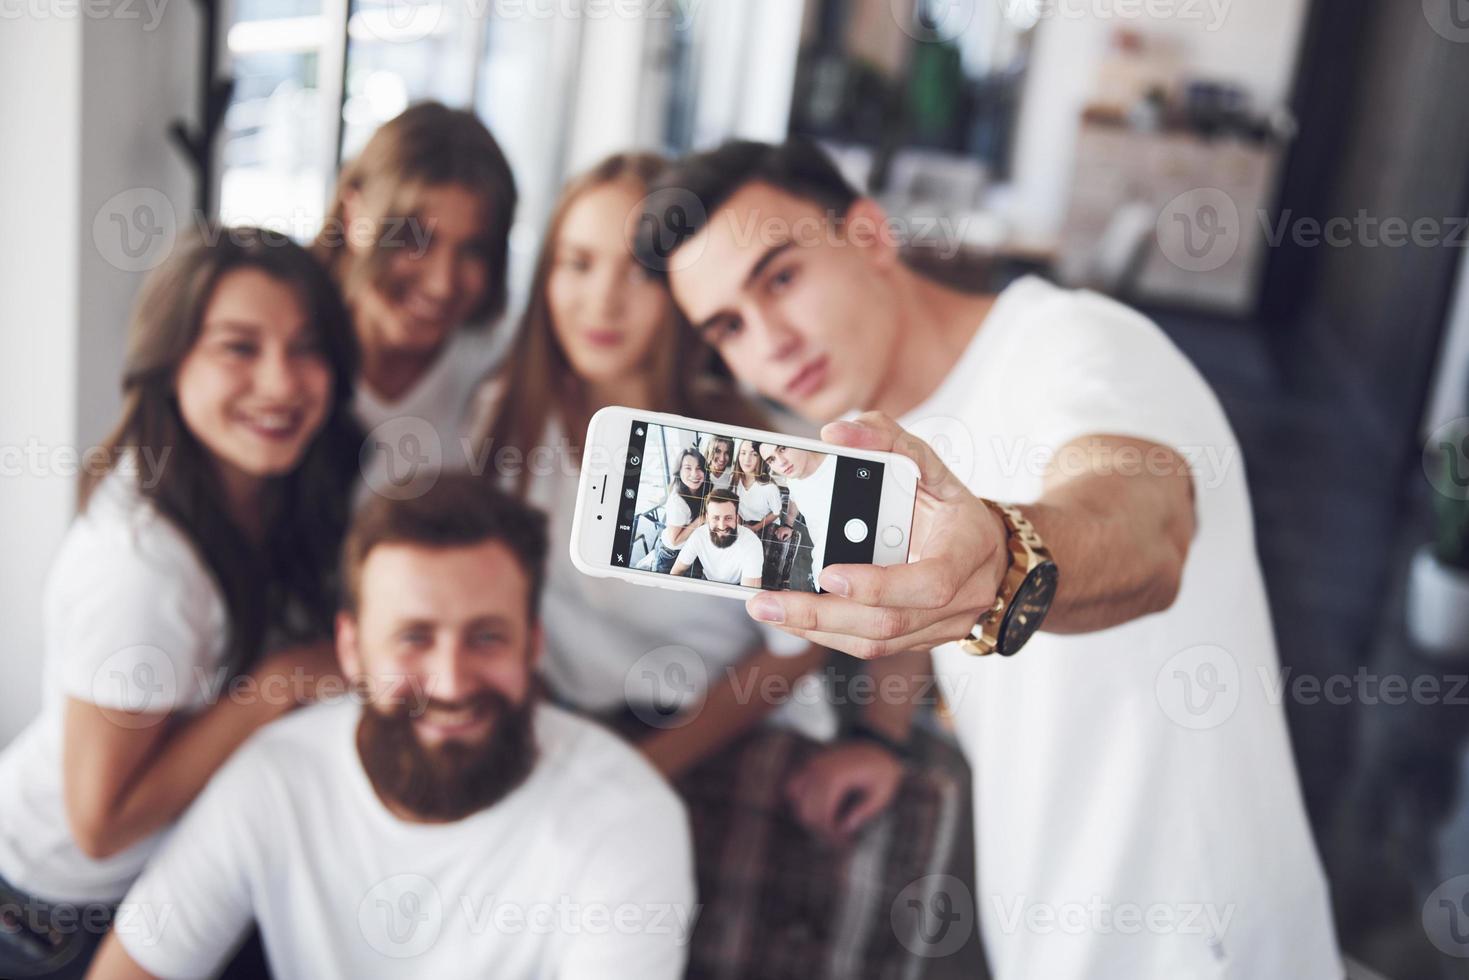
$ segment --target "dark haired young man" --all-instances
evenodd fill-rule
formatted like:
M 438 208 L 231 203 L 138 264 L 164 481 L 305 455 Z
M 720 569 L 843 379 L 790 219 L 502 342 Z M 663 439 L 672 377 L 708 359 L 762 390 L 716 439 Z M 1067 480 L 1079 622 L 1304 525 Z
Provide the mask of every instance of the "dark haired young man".
M 908 454 L 922 471 L 909 564 L 892 567 L 828 565 L 819 582 L 829 594 L 763 593 L 747 603 L 754 617 L 864 658 L 931 647 L 974 776 L 980 920 L 994 973 L 1003 980 L 1037 977 L 1280 980 L 1341 977 L 1326 888 L 1302 806 L 1282 711 L 1260 681 L 1278 669 L 1243 470 L 1229 424 L 1208 386 L 1152 322 L 1105 297 L 1023 279 L 997 296 L 959 293 L 909 269 L 879 205 L 849 188 L 819 148 L 797 140 L 782 146 L 740 142 L 685 160 L 650 194 L 637 245 L 642 261 L 667 273 L 678 306 L 741 380 L 815 421 L 830 422 L 821 435 L 832 443 Z M 948 464 L 916 433 L 942 436 Z
M 356 516 L 345 550 L 346 600 L 336 635 L 342 666 L 364 697 L 308 708 L 266 728 L 237 751 L 197 801 L 131 891 L 114 928 L 93 966 L 92 977 L 199 977 L 213 974 L 251 922 L 257 920 L 273 976 L 313 978 L 388 976 L 534 978 L 680 977 L 694 910 L 690 836 L 680 802 L 642 757 L 602 729 L 539 701 L 531 677 L 542 642 L 537 610 L 547 544 L 544 517 L 475 476 L 445 474 L 424 496 L 403 500 L 374 497 Z

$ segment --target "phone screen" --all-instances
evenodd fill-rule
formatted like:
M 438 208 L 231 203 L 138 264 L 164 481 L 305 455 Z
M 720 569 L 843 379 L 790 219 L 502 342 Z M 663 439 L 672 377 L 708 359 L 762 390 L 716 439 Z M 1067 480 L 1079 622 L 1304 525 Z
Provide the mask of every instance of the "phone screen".
M 884 463 L 764 442 L 752 442 L 717 430 L 699 431 L 634 420 L 631 425 L 610 562 L 615 566 L 770 590 L 821 591 L 816 583 L 825 564 L 872 563 L 884 474 Z

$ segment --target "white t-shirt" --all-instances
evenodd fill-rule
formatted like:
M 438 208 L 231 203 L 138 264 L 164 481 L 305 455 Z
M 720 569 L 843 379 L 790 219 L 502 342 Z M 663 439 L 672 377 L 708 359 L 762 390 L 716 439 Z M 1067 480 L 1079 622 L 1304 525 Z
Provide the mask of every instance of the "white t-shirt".
M 759 578 L 762 573 L 764 554 L 759 537 L 747 528 L 736 526 L 736 541 L 723 549 L 714 544 L 709 525 L 705 524 L 692 533 L 683 546 L 675 563 L 681 565 L 691 565 L 696 559 L 701 562 L 703 575 L 706 580 L 728 584 L 739 584 L 746 578 Z
M 756 482 L 747 487 L 737 482 L 735 489 L 739 498 L 739 519 L 748 522 L 758 522 L 771 514 L 780 515 L 782 506 L 780 490 L 774 483 L 762 483 Z
M 359 380 L 354 393 L 354 412 L 366 432 L 366 448 L 362 459 L 365 487 L 406 486 L 422 466 L 436 467 L 438 472 L 462 472 L 477 463 L 470 441 L 473 397 L 482 381 L 501 360 L 515 333 L 505 321 L 479 329 L 460 329 L 453 334 L 432 366 L 408 392 L 394 402 L 385 402 Z
M 200 709 L 219 688 L 226 647 L 227 613 L 214 579 L 184 534 L 139 495 L 134 480 L 118 471 L 105 478 L 67 532 L 47 578 L 43 606 L 42 712 L 0 754 L 0 874 L 19 888 L 53 901 L 116 901 L 123 896 L 157 844 L 156 833 L 103 860 L 90 858 L 79 849 L 69 830 L 63 796 L 63 715 L 67 697 L 127 711 L 191 713 Z
M 665 546 L 671 550 L 681 547 L 674 541 L 674 535 L 688 525 L 693 519 L 692 509 L 683 495 L 676 491 L 671 491 L 664 504 L 664 527 L 661 537 Z
M 796 656 L 807 649 L 806 641 L 750 619 L 741 602 L 722 597 L 652 588 L 616 579 L 584 575 L 571 561 L 569 548 L 579 480 L 579 453 L 561 452 L 568 464 L 532 478 L 527 500 L 548 514 L 550 542 L 541 608 L 546 647 L 539 668 L 555 693 L 579 710 L 603 716 L 629 705 L 654 703 L 690 707 L 700 704 L 708 688 L 761 646 L 780 656 Z M 768 716 L 768 722 L 823 741 L 833 738 L 839 725 L 827 688 L 819 676 L 809 675 L 796 683 L 791 697 Z M 499 383 L 490 381 L 477 400 L 481 416 L 478 429 L 485 430 L 499 397 Z M 543 444 L 564 449 L 568 442 L 558 422 L 550 423 Z
M 952 644 L 934 651 L 941 681 L 974 776 L 979 921 L 997 978 L 1311 980 L 1341 977 L 1325 881 L 1302 805 L 1283 712 L 1268 694 L 1278 666 L 1242 461 L 1229 423 L 1205 381 L 1156 326 L 1139 314 L 1097 294 L 1065 291 L 1029 278 L 1006 289 L 946 381 L 901 423 L 936 447 L 975 494 L 1020 504 L 1039 498 L 1048 454 L 1079 437 L 1096 434 L 1131 436 L 1172 447 L 1192 463 L 1198 523 L 1178 597 L 1169 610 L 1083 636 L 1040 632 L 1013 658 L 967 656 Z
M 717 475 L 713 474 L 709 474 L 709 481 L 711 489 L 729 489 L 734 481 L 734 475 L 735 471 L 732 464 L 722 473 Z
M 815 471 L 805 479 L 788 479 L 787 486 L 791 498 L 796 504 L 812 536 L 811 546 L 813 577 L 818 577 L 824 565 L 824 554 L 837 465 L 835 456 L 827 455 Z
M 499 802 L 452 824 L 424 824 L 400 820 L 375 795 L 354 742 L 362 707 L 345 700 L 314 706 L 260 729 L 221 769 L 131 890 L 114 927 L 132 959 L 154 975 L 173 978 L 210 977 L 255 920 L 274 976 L 318 980 L 396 976 L 530 978 L 680 977 L 695 904 L 690 835 L 682 804 L 646 761 L 604 729 L 551 706 L 538 707 L 535 722 L 540 757 L 529 779 Z

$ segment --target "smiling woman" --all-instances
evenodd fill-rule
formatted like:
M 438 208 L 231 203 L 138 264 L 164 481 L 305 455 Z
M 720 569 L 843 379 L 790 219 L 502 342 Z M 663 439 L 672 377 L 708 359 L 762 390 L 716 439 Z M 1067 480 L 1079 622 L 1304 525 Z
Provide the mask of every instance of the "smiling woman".
M 250 228 L 210 229 L 185 240 L 144 285 L 131 325 L 123 382 L 123 415 L 104 447 L 110 465 L 83 478 L 80 510 L 47 577 L 42 714 L 0 756 L 0 889 L 4 902 L 35 910 L 33 895 L 85 905 L 106 919 L 150 856 L 157 841 L 239 744 L 258 728 L 314 695 L 316 683 L 337 673 L 327 642 L 335 608 L 334 572 L 361 435 L 349 415 L 357 346 L 331 280 L 307 252 L 282 235 Z M 98 937 L 30 921 L 0 945 L 0 974 L 7 976 L 79 975 Z
M 411 107 L 378 129 L 357 157 L 343 167 L 327 217 L 312 249 L 334 277 L 348 306 L 363 356 L 355 409 L 365 429 L 398 420 L 420 420 L 438 441 L 446 468 L 463 469 L 468 455 L 457 451 L 468 432 L 466 414 L 474 388 L 499 358 L 506 339 L 497 325 L 508 302 L 508 243 L 518 199 L 515 179 L 497 141 L 473 113 L 426 101 Z M 379 486 L 376 473 L 367 473 L 369 485 Z

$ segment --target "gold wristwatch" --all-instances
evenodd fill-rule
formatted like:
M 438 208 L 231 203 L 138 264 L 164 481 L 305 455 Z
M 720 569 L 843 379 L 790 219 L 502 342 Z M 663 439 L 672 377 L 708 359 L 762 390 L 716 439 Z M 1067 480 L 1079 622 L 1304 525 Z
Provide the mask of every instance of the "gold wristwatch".
M 1009 564 L 993 606 L 981 615 L 968 636 L 958 642 L 965 652 L 978 656 L 998 653 L 1003 656 L 1015 655 L 1041 625 L 1054 599 L 1058 578 L 1058 569 L 1044 543 L 1031 523 L 1017 507 L 984 500 L 1006 526 Z

